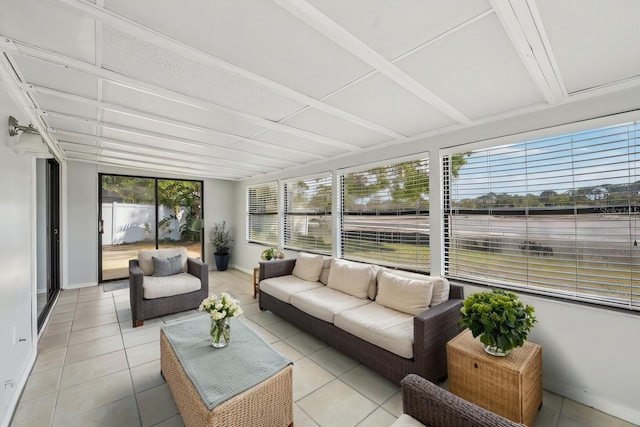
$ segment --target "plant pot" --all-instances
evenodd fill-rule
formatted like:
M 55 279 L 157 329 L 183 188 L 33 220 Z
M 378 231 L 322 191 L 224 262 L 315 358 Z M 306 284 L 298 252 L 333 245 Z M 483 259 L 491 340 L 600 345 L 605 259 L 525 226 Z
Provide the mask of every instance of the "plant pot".
M 508 355 L 512 350 L 512 349 L 505 351 L 495 346 L 484 344 L 482 344 L 484 351 L 490 355 L 503 357 Z
M 216 267 L 218 271 L 223 271 L 227 270 L 229 261 L 229 254 L 223 255 L 214 254 L 215 261 L 216 263 Z

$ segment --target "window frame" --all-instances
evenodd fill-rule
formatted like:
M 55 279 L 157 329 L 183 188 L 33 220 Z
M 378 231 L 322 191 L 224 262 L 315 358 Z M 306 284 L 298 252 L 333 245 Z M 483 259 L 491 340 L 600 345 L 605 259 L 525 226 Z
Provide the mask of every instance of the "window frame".
M 248 243 L 253 243 L 271 246 L 279 246 L 280 236 L 280 210 L 279 206 L 280 200 L 280 187 L 278 181 L 271 181 L 263 183 L 247 186 L 246 193 L 246 239 Z M 254 222 L 253 219 L 258 217 L 266 218 L 269 217 L 275 217 L 275 239 L 271 240 L 267 238 L 262 239 L 256 238 L 253 226 Z M 251 192 L 260 189 L 265 189 L 265 191 L 275 191 L 275 199 L 264 197 L 256 200 L 253 206 Z M 270 234 L 266 231 L 260 230 L 267 236 Z M 264 211 L 259 213 L 261 204 Z M 268 201 L 275 202 L 269 205 Z

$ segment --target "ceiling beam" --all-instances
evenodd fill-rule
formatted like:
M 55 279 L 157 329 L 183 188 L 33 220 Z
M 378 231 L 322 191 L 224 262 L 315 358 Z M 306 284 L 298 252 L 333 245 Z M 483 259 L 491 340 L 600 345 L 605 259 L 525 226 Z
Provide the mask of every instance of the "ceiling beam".
M 85 0 L 57 0 L 60 2 L 72 7 L 85 14 L 142 39 L 201 63 L 210 65 L 244 77 L 288 98 L 363 127 L 394 138 L 403 138 L 406 136 L 392 130 L 376 124 L 325 103 L 296 90 L 232 64 L 180 41 L 167 36 L 143 25 L 130 20 L 120 15 Z
M 272 0 L 277 4 L 320 33 L 377 70 L 391 80 L 457 122 L 463 124 L 471 124 L 471 120 L 462 113 L 399 68 L 349 32 L 304 0 Z
M 547 103 L 552 104 L 557 104 L 565 101 L 568 95 L 555 60 L 534 0 L 490 0 L 491 5 L 530 75 L 533 81 Z
M 33 58 L 83 73 L 110 83 L 148 94 L 202 110 L 216 113 L 220 113 L 236 117 L 246 122 L 278 132 L 284 133 L 317 143 L 334 147 L 349 151 L 360 151 L 361 147 L 266 119 L 250 114 L 234 110 L 211 102 L 168 90 L 152 84 L 143 82 L 103 68 L 99 68 L 94 65 L 22 42 L 5 37 L 0 34 L 0 45 L 2 50 L 27 57 Z

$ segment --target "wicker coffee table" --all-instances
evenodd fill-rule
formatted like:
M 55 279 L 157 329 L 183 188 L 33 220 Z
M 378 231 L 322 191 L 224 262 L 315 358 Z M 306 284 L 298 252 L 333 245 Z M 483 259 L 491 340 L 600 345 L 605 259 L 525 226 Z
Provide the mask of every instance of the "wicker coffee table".
M 172 337 L 171 333 L 165 333 L 165 328 L 171 328 L 169 324 L 161 330 L 161 370 L 175 401 L 185 426 L 265 426 L 284 427 L 293 425 L 292 368 L 290 364 L 252 387 L 211 408 L 205 402 L 198 388 L 212 387 L 212 384 L 203 384 L 202 378 L 197 378 L 197 382 L 192 380 L 193 373 L 184 367 L 181 361 L 185 356 Z M 234 370 L 243 361 L 238 361 L 236 355 L 231 359 L 227 358 L 226 349 L 215 349 L 211 346 L 209 355 L 201 360 L 209 367 L 215 364 L 229 370 Z M 230 346 L 234 345 L 234 332 L 238 333 L 237 328 L 247 328 L 236 321 L 233 326 Z M 259 339 L 250 346 L 268 346 Z M 250 358 L 255 357 L 255 352 L 248 352 L 246 356 Z M 215 387 L 225 387 L 216 382 Z M 194 335 L 194 341 L 200 339 Z M 174 347 L 178 348 L 177 355 Z

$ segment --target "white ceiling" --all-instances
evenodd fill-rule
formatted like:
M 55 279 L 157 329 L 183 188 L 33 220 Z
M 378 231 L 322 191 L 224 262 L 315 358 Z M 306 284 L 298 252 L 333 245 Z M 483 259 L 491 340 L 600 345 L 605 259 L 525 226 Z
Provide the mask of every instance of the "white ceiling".
M 622 87 L 640 86 L 640 1 L 627 0 L 180 0 L 0 0 L 0 49 L 0 79 L 23 107 L 22 116 L 28 116 L 62 158 L 110 166 L 126 166 L 142 171 L 237 180 L 364 151 L 391 144 L 405 144 L 416 138 L 514 116 Z

